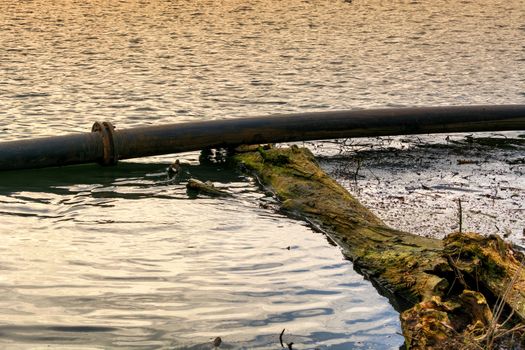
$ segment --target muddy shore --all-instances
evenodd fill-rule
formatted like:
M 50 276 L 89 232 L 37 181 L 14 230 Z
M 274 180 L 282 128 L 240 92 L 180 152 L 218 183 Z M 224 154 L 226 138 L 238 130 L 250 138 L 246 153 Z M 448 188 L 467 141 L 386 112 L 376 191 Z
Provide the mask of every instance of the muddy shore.
M 308 145 L 324 169 L 355 196 L 362 203 L 388 224 L 397 228 L 429 237 L 442 238 L 449 233 L 459 229 L 459 199 L 462 207 L 462 230 L 499 235 L 521 247 L 525 248 L 525 132 L 508 132 L 499 134 L 489 133 L 446 135 L 433 135 L 402 137 L 350 139 L 334 142 L 317 143 Z
M 341 246 L 345 255 L 363 275 L 377 284 L 379 290 L 390 298 L 395 308 L 401 312 L 401 323 L 407 349 L 499 348 L 501 344 L 523 344 L 524 293 L 525 277 L 522 267 L 524 257 L 496 235 L 485 236 L 474 233 L 461 233 L 462 219 L 459 232 L 449 235 L 443 240 L 423 237 L 418 231 L 412 233 L 400 231 L 387 225 L 360 203 L 320 168 L 312 153 L 307 149 L 293 146 L 288 148 L 259 149 L 234 155 L 234 159 L 240 168 L 252 173 L 264 187 L 273 192 L 280 202 L 282 210 L 290 215 L 301 217 L 317 229 L 325 233 Z M 493 139 L 467 138 L 468 143 L 494 147 L 503 141 Z M 521 139 L 506 139 L 503 146 L 522 145 Z M 447 141 L 453 143 L 462 145 L 463 141 Z M 356 170 L 354 178 L 356 183 L 359 174 Z M 512 333 L 510 340 L 504 336 Z

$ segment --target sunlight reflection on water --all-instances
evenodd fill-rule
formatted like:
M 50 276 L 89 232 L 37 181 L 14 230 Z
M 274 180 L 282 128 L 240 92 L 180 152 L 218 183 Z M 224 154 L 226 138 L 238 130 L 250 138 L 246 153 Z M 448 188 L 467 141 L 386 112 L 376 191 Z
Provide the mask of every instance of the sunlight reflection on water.
M 259 207 L 258 201 L 262 196 L 255 185 L 229 171 L 219 168 L 203 170 L 201 165 L 190 169 L 192 175 L 208 178 L 236 192 L 232 199 L 186 198 L 184 184 L 165 182 L 165 174 L 147 181 L 133 176 L 125 180 L 117 174 L 99 174 L 95 165 L 72 169 L 44 170 L 2 176 L 0 207 L 5 214 L 0 225 L 3 238 L 1 267 L 3 271 L 0 287 L 4 296 L 0 304 L 2 339 L 8 344 L 49 343 L 131 348 L 184 347 L 205 343 L 219 334 L 229 346 L 236 348 L 248 347 L 275 348 L 281 328 L 286 328 L 296 344 L 307 346 L 368 344 L 372 346 L 395 348 L 400 344 L 397 315 L 386 302 L 320 234 L 315 234 L 305 225 Z M 160 171 L 163 165 L 138 166 L 121 164 L 119 172 Z M 38 177 L 29 188 L 24 184 L 34 176 Z M 83 180 L 97 185 L 77 183 L 79 173 Z

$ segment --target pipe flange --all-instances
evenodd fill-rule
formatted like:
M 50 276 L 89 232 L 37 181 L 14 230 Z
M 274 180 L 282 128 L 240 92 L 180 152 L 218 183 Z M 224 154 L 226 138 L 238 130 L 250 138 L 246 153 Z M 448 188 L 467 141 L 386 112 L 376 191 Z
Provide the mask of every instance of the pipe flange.
M 98 122 L 98 121 L 93 124 L 91 131 L 100 133 L 102 137 L 103 147 L 103 159 L 99 163 L 105 166 L 113 165 L 117 164 L 118 160 L 118 155 L 114 140 L 114 131 L 115 127 L 109 122 Z

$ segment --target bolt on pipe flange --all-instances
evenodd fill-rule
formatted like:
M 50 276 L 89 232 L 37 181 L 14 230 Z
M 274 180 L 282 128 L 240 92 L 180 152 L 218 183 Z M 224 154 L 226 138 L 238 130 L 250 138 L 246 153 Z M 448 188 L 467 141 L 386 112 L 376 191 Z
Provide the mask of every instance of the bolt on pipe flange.
M 91 132 L 97 132 L 101 134 L 103 143 L 103 159 L 99 163 L 105 166 L 113 165 L 117 164 L 118 160 L 118 154 L 115 146 L 113 134 L 115 127 L 109 122 L 98 122 L 98 121 L 93 124 Z

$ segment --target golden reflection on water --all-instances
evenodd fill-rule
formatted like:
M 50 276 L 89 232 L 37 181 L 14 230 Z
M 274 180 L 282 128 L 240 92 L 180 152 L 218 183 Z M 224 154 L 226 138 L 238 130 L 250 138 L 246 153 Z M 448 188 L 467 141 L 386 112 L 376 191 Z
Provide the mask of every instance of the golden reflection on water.
M 284 112 L 405 105 L 511 103 L 523 102 L 525 63 L 522 44 L 525 40 L 523 0 L 497 1 L 448 0 L 443 2 L 417 1 L 356 0 L 350 4 L 343 1 L 205 1 L 97 1 L 4 1 L 0 3 L 0 59 L 2 69 L 0 127 L 10 122 L 16 123 L 18 132 L 8 127 L 7 137 L 87 130 L 94 119 L 110 119 L 120 126 Z

